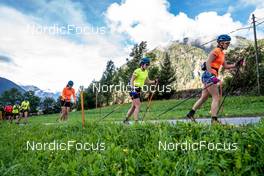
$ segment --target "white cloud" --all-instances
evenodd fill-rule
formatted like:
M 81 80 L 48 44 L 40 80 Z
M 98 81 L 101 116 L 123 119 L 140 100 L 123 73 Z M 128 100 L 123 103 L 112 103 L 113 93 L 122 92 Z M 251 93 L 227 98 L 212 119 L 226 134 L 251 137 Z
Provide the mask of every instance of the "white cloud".
M 119 65 L 124 61 L 130 49 L 128 44 L 124 47 L 122 42 L 129 40 L 136 42 L 147 41 L 150 49 L 161 45 L 167 45 L 170 41 L 181 40 L 185 37 L 199 39 L 203 42 L 212 40 L 216 36 L 221 33 L 226 33 L 243 26 L 239 21 L 234 21 L 229 12 L 223 15 L 219 15 L 215 12 L 205 12 L 198 15 L 193 19 L 188 17 L 185 13 L 173 14 L 168 11 L 169 3 L 165 0 L 126 0 L 119 4 L 115 3 L 111 4 L 105 13 L 108 26 L 111 31 L 104 35 L 95 34 L 63 37 L 49 35 L 45 33 L 38 35 L 32 35 L 28 29 L 28 24 L 34 24 L 39 25 L 56 23 L 67 24 L 73 24 L 79 26 L 92 26 L 86 20 L 81 8 L 80 4 L 65 0 L 63 4 L 61 1 L 51 1 L 44 3 L 44 1 L 39 1 L 39 10 L 31 14 L 26 15 L 14 9 L 0 6 L 0 19 L 1 23 L 0 34 L 0 52 L 10 57 L 15 64 L 0 63 L 1 76 L 8 78 L 16 82 L 24 84 L 32 84 L 44 89 L 59 90 L 63 88 L 68 80 L 71 79 L 76 83 L 76 88 L 80 85 L 87 85 L 91 82 L 93 78 L 99 79 L 104 69 L 108 59 L 113 59 Z M 263 8 L 258 8 L 255 12 L 257 15 L 263 17 Z M 243 31 L 234 35 L 246 35 Z M 252 3 L 262 3 L 262 1 L 249 1 Z M 264 36 L 263 33 L 258 33 L 258 37 Z M 81 39 L 83 44 L 75 43 Z M 232 12 L 233 8 L 228 11 Z
M 45 33 L 37 35 L 32 35 L 31 31 L 27 28 L 29 24 L 42 25 L 36 22 L 43 21 L 37 17 L 29 16 L 23 14 L 11 8 L 0 6 L 0 19 L 1 23 L 0 34 L 0 51 L 4 52 L 10 55 L 15 64 L 6 64 L 0 63 L 1 76 L 5 77 L 21 84 L 35 85 L 43 89 L 50 89 L 54 91 L 59 91 L 66 85 L 67 81 L 71 79 L 76 83 L 75 88 L 81 85 L 87 86 L 94 78 L 99 79 L 104 69 L 108 59 L 113 59 L 119 63 L 121 59 L 125 60 L 123 56 L 127 55 L 120 45 L 112 41 L 116 38 L 112 36 L 93 34 L 84 37 L 85 40 L 88 40 L 86 44 L 77 44 L 63 37 L 49 35 Z M 66 16 L 70 22 L 75 23 L 89 25 L 82 20 L 81 15 L 76 14 L 73 16 Z M 78 16 L 79 20 L 75 21 Z
M 255 7 L 255 10 L 248 14 L 248 18 L 246 26 L 252 25 L 252 14 L 254 14 L 256 18 L 257 23 L 260 22 L 262 22 L 264 19 L 264 1 L 262 0 L 239 0 L 234 6 L 230 6 L 228 7 L 228 11 L 229 13 L 233 13 L 242 12 L 249 7 Z M 260 38 L 264 38 L 264 29 L 262 24 L 261 26 L 257 26 L 257 37 Z M 250 31 L 244 32 L 243 35 L 248 38 L 252 40 L 254 39 L 253 32 L 251 29 Z M 240 33 L 239 33 L 240 35 L 242 34 Z
M 263 20 L 264 16 L 264 1 L 262 0 L 240 0 L 236 3 L 238 4 L 234 6 L 229 6 L 228 8 L 228 12 L 231 13 L 238 11 L 241 11 L 249 6 L 255 7 L 255 10 L 249 14 L 249 17 L 248 22 L 251 23 L 252 21 L 252 14 L 255 14 L 256 17 L 260 19 L 261 17 Z
M 264 20 L 264 7 L 262 8 L 258 8 L 253 11 L 250 15 L 249 20 L 252 21 L 252 14 L 254 14 L 256 18 L 257 21 L 260 20 L 259 22 Z
M 107 10 L 106 15 L 109 25 L 113 31 L 126 34 L 135 42 L 139 42 L 143 40 L 148 41 L 149 46 L 152 48 L 157 46 L 166 44 L 171 41 L 176 40 L 182 41 L 183 37 L 187 37 L 195 39 L 199 39 L 203 42 L 212 40 L 216 36 L 223 33 L 227 33 L 243 26 L 239 21 L 234 21 L 229 13 L 223 15 L 219 15 L 215 12 L 207 12 L 201 13 L 193 19 L 189 18 L 186 14 L 181 12 L 177 15 L 174 15 L 168 12 L 168 4 L 166 0 L 125 0 L 121 4 L 113 3 Z
M 264 1 L 262 0 L 239 0 L 234 4 L 236 5 L 230 5 L 228 8 L 228 12 L 230 13 L 239 12 L 237 11 L 242 11 L 247 8 L 250 7 L 255 7 L 255 9 L 260 9 L 264 8 Z M 251 21 L 250 19 L 249 21 Z
M 249 16 L 249 20 L 253 21 L 252 20 L 252 14 L 254 14 L 256 18 L 256 22 L 257 36 L 258 39 L 263 39 L 264 37 L 264 26 L 263 28 L 264 24 L 263 25 L 264 17 L 264 8 L 259 8 L 257 9 L 251 13 L 250 18 Z M 253 39 L 253 35 L 252 35 L 249 37 Z M 258 25 L 258 23 L 261 23 L 262 21 L 262 24 Z
M 264 6 L 264 1 L 262 0 L 239 0 L 238 4 L 239 4 L 243 6 L 247 6 L 252 5 L 257 7 L 255 8 L 263 8 Z

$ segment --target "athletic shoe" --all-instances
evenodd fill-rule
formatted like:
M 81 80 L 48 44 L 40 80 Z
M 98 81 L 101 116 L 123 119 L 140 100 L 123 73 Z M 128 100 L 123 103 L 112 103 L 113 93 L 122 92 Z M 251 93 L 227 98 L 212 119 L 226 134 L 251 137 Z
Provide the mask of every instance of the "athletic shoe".
M 217 117 L 212 117 L 211 122 L 211 124 L 222 124 L 221 121 L 219 121 Z
M 129 120 L 126 119 L 122 122 L 125 124 L 129 125 Z
M 195 112 L 196 111 L 192 110 L 186 115 L 188 119 L 189 119 L 193 122 L 197 123 L 194 117 Z

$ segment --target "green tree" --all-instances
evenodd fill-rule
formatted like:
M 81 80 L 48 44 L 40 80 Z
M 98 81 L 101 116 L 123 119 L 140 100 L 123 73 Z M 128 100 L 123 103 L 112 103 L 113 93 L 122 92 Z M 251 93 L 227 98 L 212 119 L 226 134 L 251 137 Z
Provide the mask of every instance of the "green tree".
M 155 79 L 159 78 L 159 67 L 157 66 L 150 66 L 148 73 L 149 73 L 149 79 L 151 80 L 155 80 Z
M 165 53 L 165 57 L 161 64 L 161 67 L 159 81 L 159 87 L 158 98 L 161 99 L 169 99 L 175 92 L 174 86 L 172 84 L 175 80 L 176 82 L 176 75 L 175 70 L 172 65 L 172 63 L 171 61 L 168 53 Z M 169 86 L 171 87 L 168 87 Z
M 230 71 L 232 75 L 232 77 L 226 77 L 224 80 L 224 90 L 232 89 L 232 91 L 228 93 L 237 95 L 246 94 L 252 94 L 256 95 L 257 93 L 257 79 L 256 68 L 255 51 L 254 47 L 252 45 L 242 49 L 236 48 L 232 50 L 227 54 L 226 59 L 227 61 L 232 63 L 236 62 L 240 59 L 244 58 L 246 62 L 245 67 L 242 67 L 242 68 L 239 73 L 234 79 L 232 85 L 231 82 L 232 80 L 235 75 L 236 70 Z M 264 65 L 263 67 L 264 59 L 264 53 L 260 45 L 259 52 L 259 61 L 260 65 L 259 69 L 260 79 L 260 86 L 261 94 L 264 95 Z
M 46 97 L 41 104 L 43 111 L 44 114 L 50 114 L 55 113 L 55 111 L 54 107 L 56 106 L 56 102 L 53 98 L 49 97 Z
M 127 76 L 128 71 L 127 73 L 127 68 L 125 68 L 119 67 L 121 68 L 117 68 L 116 73 L 116 77 L 114 79 L 124 83 L 126 86 L 128 83 L 130 78 L 128 74 Z
M 92 83 L 88 86 L 89 87 L 85 89 L 83 93 L 84 105 L 84 109 L 92 109 L 96 107 L 96 91 L 97 91 L 94 85 L 95 84 L 97 83 L 94 82 Z M 77 105 L 77 109 L 80 110 L 81 110 L 81 96 L 78 97 Z
M 103 101 L 107 104 L 105 105 L 109 105 L 109 104 L 112 99 L 112 93 L 113 93 L 111 89 L 110 91 L 110 85 L 113 85 L 114 83 L 114 79 L 116 72 L 115 66 L 113 61 L 111 60 L 110 59 L 107 63 L 106 69 L 103 74 L 101 79 L 100 82 L 102 87 L 103 85 L 108 87 L 108 91 L 107 89 L 106 91 L 102 93 L 103 99 Z
M 23 96 L 21 92 L 17 89 L 16 88 L 12 88 L 12 89 L 6 91 L 2 93 L 1 98 L 0 96 L 0 101 L 5 104 L 5 103 L 9 102 L 13 105 L 14 105 L 16 101 L 21 101 L 23 100 Z
M 54 106 L 54 111 L 57 113 L 61 112 L 61 96 L 59 96 L 56 101 L 55 105 Z
M 148 70 L 149 74 L 148 77 L 149 75 L 149 79 L 153 80 L 158 78 L 159 71 L 159 67 L 153 64 L 154 61 L 155 63 L 156 59 L 156 54 L 152 52 L 149 52 L 145 54 L 145 57 L 151 58 L 151 62 L 150 66 Z
M 153 52 L 149 52 L 145 54 L 145 56 L 151 58 L 152 60 L 151 59 L 152 62 L 156 61 L 157 57 L 156 59 L 156 54 Z
M 139 45 L 137 44 L 136 43 L 132 49 L 131 53 L 128 55 L 133 58 L 131 60 L 127 59 L 127 68 L 124 73 L 123 79 L 124 83 L 130 82 L 129 81 L 131 76 L 134 70 L 138 68 L 139 67 L 139 63 L 140 61 L 143 57 L 144 53 L 146 53 L 147 49 L 147 43 L 146 41 L 142 41 Z

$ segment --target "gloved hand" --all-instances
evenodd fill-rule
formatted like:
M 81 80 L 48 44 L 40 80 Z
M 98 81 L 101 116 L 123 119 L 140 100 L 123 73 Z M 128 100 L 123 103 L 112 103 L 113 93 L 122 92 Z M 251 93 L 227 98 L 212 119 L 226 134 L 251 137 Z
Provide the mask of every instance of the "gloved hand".
M 220 81 L 217 77 L 213 77 L 212 79 L 211 77 L 212 82 L 215 84 L 216 84 Z
M 236 62 L 235 66 L 238 67 L 243 65 L 244 63 L 244 59 L 240 59 L 240 60 Z

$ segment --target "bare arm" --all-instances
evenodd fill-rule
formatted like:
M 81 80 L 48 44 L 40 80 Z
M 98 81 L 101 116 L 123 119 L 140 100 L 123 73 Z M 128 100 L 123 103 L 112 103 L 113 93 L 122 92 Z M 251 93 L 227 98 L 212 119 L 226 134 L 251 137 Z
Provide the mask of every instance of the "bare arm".
M 151 80 L 147 77 L 146 81 L 144 81 L 148 84 L 155 84 L 157 82 L 155 80 Z
M 76 103 L 76 97 L 75 90 L 73 89 L 72 93 L 73 95 L 75 105 Z
M 65 88 L 64 88 L 61 94 L 62 100 L 65 100 Z
M 227 64 L 227 62 L 225 60 L 223 67 L 226 69 L 235 68 L 236 67 L 235 64 Z
M 211 64 L 215 59 L 215 57 L 211 52 L 208 57 L 208 59 L 206 63 L 206 67 L 209 72 L 211 72 L 211 68 L 212 70 L 211 65 Z
M 134 87 L 134 81 L 136 77 L 134 74 L 133 74 L 131 78 L 130 83 L 131 87 Z

